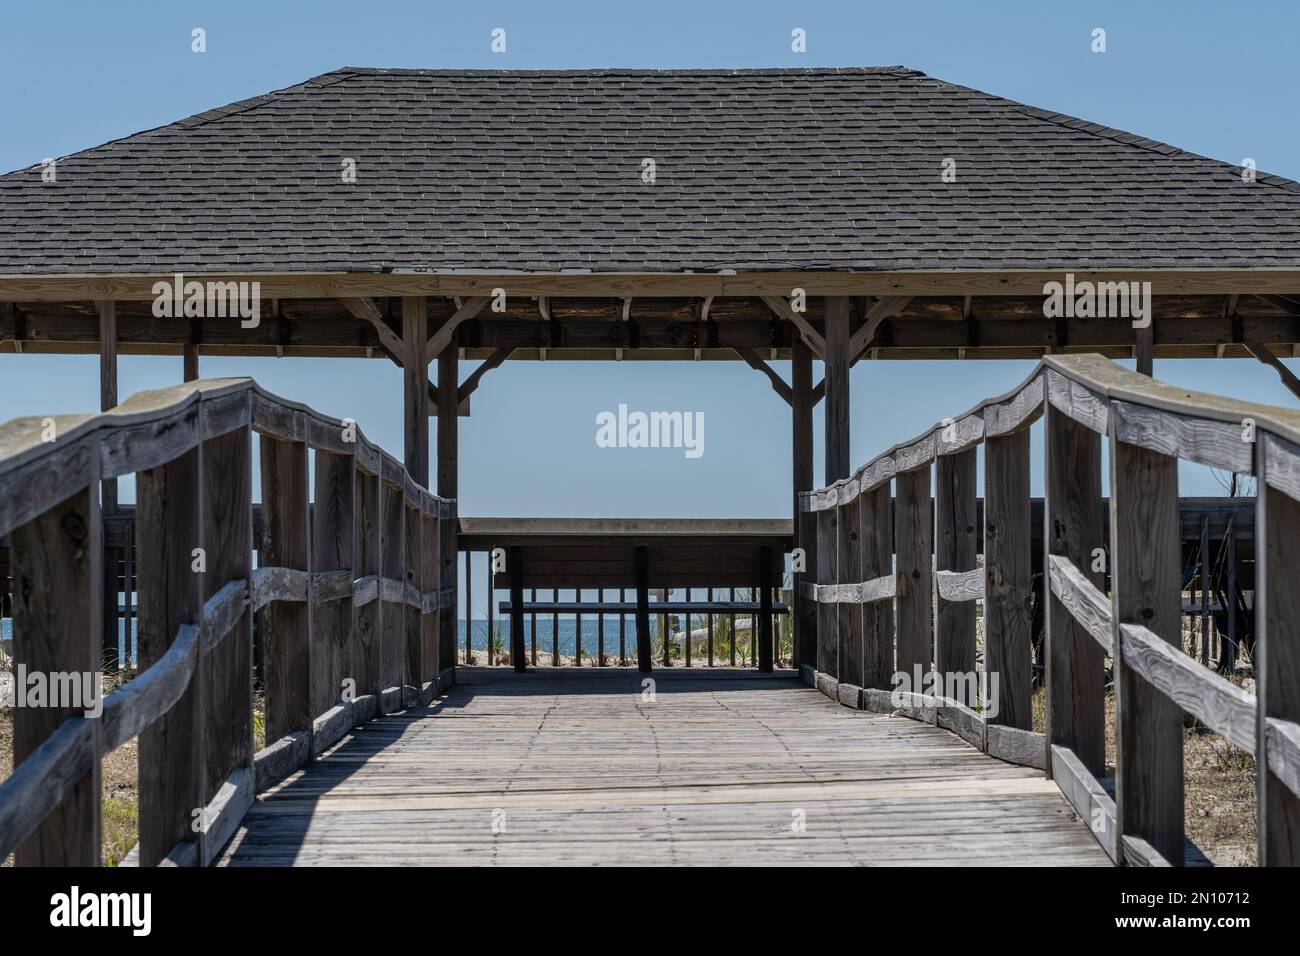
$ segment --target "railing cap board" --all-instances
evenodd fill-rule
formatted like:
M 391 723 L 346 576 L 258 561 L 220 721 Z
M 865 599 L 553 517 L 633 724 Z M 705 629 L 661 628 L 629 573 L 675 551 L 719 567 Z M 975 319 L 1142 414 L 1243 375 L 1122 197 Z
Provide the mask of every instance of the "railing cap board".
M 803 511 L 820 511 L 848 504 L 862 492 L 871 490 L 903 472 L 929 465 L 937 455 L 951 454 L 968 449 L 986 438 L 1020 429 L 1040 413 L 1043 395 L 1064 385 L 1073 397 L 1090 399 L 1099 405 L 1096 415 L 1079 414 L 1082 421 L 1103 431 L 1111 427 L 1111 406 L 1117 402 L 1197 420 L 1240 426 L 1248 418 L 1254 422 L 1257 443 L 1264 432 L 1277 439 L 1269 444 L 1269 451 L 1285 457 L 1300 456 L 1300 411 L 1271 406 L 1180 388 L 1131 371 L 1097 353 L 1045 356 L 1023 383 L 1003 394 L 985 400 L 950 421 L 950 425 L 936 424 L 912 439 L 896 444 L 845 478 L 800 496 Z M 942 433 L 950 426 L 958 431 L 955 440 L 945 440 Z M 1290 493 L 1291 485 L 1280 488 Z

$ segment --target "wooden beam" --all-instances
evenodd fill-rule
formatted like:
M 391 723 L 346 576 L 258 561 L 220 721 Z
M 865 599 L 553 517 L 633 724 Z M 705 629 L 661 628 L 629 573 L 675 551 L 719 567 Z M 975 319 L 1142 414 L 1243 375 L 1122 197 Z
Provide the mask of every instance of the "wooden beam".
M 798 329 L 800 336 L 818 358 L 824 358 L 826 353 L 826 340 L 811 324 L 803 314 L 794 310 L 786 299 L 779 296 L 769 295 L 762 295 L 762 299 L 777 316 L 790 322 Z
M 827 405 L 825 412 L 825 446 L 824 483 L 828 484 L 848 476 L 851 469 L 849 458 L 850 438 L 849 371 L 849 300 L 845 297 L 827 297 L 825 304 L 825 321 L 826 335 L 824 352 Z
M 476 316 L 488 304 L 489 296 L 475 296 L 464 302 L 439 328 L 432 338 L 428 340 L 425 354 L 430 362 L 442 354 L 447 345 L 452 342 L 456 330 L 461 323 Z
M 404 463 L 407 471 L 418 484 L 427 487 L 429 483 L 429 425 L 431 384 L 428 379 L 424 347 L 428 337 L 427 299 L 423 297 L 404 297 L 402 301 L 402 321 L 403 327 L 402 348 L 404 391 Z
M 488 372 L 498 367 L 506 361 L 514 350 L 510 348 L 502 347 L 496 349 L 489 358 L 485 359 L 458 388 L 458 402 L 460 407 L 464 409 L 464 413 L 468 414 L 468 401 L 471 394 L 476 390 L 482 377 Z
M 904 309 L 912 300 L 913 296 L 886 296 L 876 300 L 868 309 L 863 325 L 851 336 L 849 343 L 850 365 L 855 364 L 874 339 L 881 324 L 887 319 Z
M 370 297 L 350 297 L 337 300 L 355 317 L 367 321 L 374 327 L 382 343 L 397 363 L 401 365 L 401 359 L 405 352 L 403 341 L 385 322 L 377 305 Z
M 1259 361 L 1274 368 L 1284 385 L 1295 397 L 1300 398 L 1300 378 L 1289 368 L 1264 344 L 1255 342 L 1246 342 L 1245 346 Z
M 649 600 L 648 583 L 649 579 L 648 550 L 645 545 L 639 545 L 634 548 L 634 558 L 636 601 L 635 626 L 636 631 L 638 667 L 639 671 L 647 673 L 653 671 L 649 611 Z M 579 654 L 578 664 L 582 663 Z M 665 634 L 665 645 L 668 640 Z
M 96 305 L 99 329 L 101 411 L 112 409 L 118 404 L 118 366 L 117 313 L 116 302 L 102 299 Z M 102 570 L 105 577 L 102 610 L 104 617 L 104 664 L 108 669 L 118 668 L 118 607 L 115 550 L 106 548 Z M 118 484 L 116 478 L 101 482 L 101 519 L 116 512 L 118 501 Z
M 1153 376 L 1154 343 L 1154 331 L 1155 321 L 1152 316 L 1146 326 L 1135 328 L 1136 341 L 1134 354 L 1136 371 L 1147 376 Z
M 734 349 L 749 366 L 765 375 L 769 380 L 774 391 L 788 404 L 792 404 L 792 396 L 791 387 L 781 379 L 779 375 L 750 348 L 739 346 Z
M 816 582 L 816 516 L 801 510 L 800 495 L 813 489 L 813 443 L 812 404 L 810 393 L 812 370 L 812 352 L 801 339 L 796 338 L 792 346 L 791 377 L 793 496 L 793 510 L 795 545 L 802 550 L 806 570 L 793 577 L 794 603 L 795 609 L 792 617 L 796 665 L 816 666 L 816 607 L 802 594 L 802 582 Z

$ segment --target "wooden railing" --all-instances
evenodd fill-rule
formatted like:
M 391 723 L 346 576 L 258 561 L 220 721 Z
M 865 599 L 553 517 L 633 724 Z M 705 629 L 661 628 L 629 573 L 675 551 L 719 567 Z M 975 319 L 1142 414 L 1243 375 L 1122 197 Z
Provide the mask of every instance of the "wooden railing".
M 103 698 L 102 719 L 86 715 L 80 706 L 14 708 L 14 773 L 0 785 L 0 861 L 13 851 L 17 865 L 96 865 L 100 860 L 100 760 L 133 737 L 139 736 L 139 845 L 130 858 L 142 864 L 210 864 L 233 833 L 257 792 L 280 780 L 366 719 L 415 703 L 425 703 L 454 678 L 455 506 L 415 484 L 401 464 L 370 443 L 356 426 L 268 394 L 247 378 L 203 381 L 137 395 L 103 415 L 18 419 L 0 427 L 0 537 L 9 536 L 13 577 L 14 661 L 29 673 L 97 674 L 100 660 L 103 592 L 100 481 L 136 474 L 138 565 L 138 676 Z M 259 432 L 263 529 L 258 568 L 252 562 L 252 438 Z M 266 748 L 254 753 L 254 614 L 259 623 Z M 309 450 L 314 451 L 314 482 L 309 482 Z
M 1022 385 L 887 451 L 848 478 L 802 496 L 801 541 L 815 541 L 815 581 L 801 582 L 801 593 L 816 606 L 815 668 L 806 642 L 800 645 L 805 680 L 848 706 L 903 713 L 950 729 L 992 755 L 1046 769 L 1114 860 L 1134 865 L 1183 865 L 1185 849 L 1183 797 L 1183 714 L 1189 714 L 1257 759 L 1260 864 L 1300 864 L 1300 413 L 1187 391 L 1138 375 L 1096 355 L 1046 357 Z M 1186 655 L 1181 648 L 1181 564 L 1177 470 L 1180 459 L 1256 477 L 1255 696 Z M 1031 565 L 1029 425 L 1046 414 L 1044 566 L 1048 574 L 1045 735 L 1031 729 Z M 977 661 L 975 600 L 983 601 L 985 674 L 998 674 L 997 711 L 967 694 L 891 694 L 893 673 L 971 674 Z M 1117 766 L 1109 780 L 1105 749 L 1106 658 L 1113 662 Z M 983 567 L 976 562 L 976 478 L 978 445 L 984 444 L 985 523 Z M 1101 437 L 1109 442 L 1109 541 L 1104 538 Z M 893 528 L 888 519 L 892 481 L 895 495 Z M 932 526 L 931 471 L 935 482 Z

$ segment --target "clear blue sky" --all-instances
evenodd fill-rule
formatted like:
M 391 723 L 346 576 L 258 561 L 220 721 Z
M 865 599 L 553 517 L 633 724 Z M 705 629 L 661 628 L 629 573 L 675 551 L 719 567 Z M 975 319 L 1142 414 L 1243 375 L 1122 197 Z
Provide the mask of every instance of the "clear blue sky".
M 305 79 L 344 65 L 430 68 L 737 67 L 904 64 L 950 81 L 1125 129 L 1233 163 L 1252 156 L 1262 170 L 1300 179 L 1300 129 L 1294 108 L 1300 79 L 1300 4 L 1267 0 L 1237 7 L 1212 2 L 830 2 L 482 3 L 388 2 L 95 2 L 10 4 L 0 38 L 0 170 L 16 169 Z M 462 420 L 462 514 L 780 516 L 789 514 L 789 412 L 762 377 L 741 363 L 520 363 L 490 373 L 473 399 L 473 417 Z M 853 463 L 1019 381 L 1031 363 L 862 363 L 853 371 Z M 386 360 L 203 359 L 204 376 L 249 374 L 281 394 L 360 421 L 369 436 L 401 455 L 400 373 Z M 98 408 L 97 358 L 0 355 L 0 419 Z M 595 445 L 595 415 L 623 401 L 634 408 L 703 411 L 706 454 L 690 461 L 677 450 L 602 450 Z M 1294 407 L 1272 372 L 1253 361 L 1157 361 L 1156 376 L 1185 385 Z M 180 358 L 122 358 L 120 394 L 180 381 Z M 1208 473 L 1185 470 L 1183 494 L 1219 493 Z M 508 53 L 491 54 L 488 35 L 497 26 L 508 30 Z M 1107 30 L 1108 52 L 1094 55 L 1088 46 L 1094 26 Z M 807 30 L 808 53 L 790 52 L 792 28 Z M 206 29 L 208 53 L 190 52 L 192 28 Z

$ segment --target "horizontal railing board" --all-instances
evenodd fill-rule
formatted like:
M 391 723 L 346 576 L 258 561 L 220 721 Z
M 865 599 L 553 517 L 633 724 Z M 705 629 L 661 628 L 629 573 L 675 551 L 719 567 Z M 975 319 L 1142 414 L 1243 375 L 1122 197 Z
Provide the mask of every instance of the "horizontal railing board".
M 1080 817 L 1112 860 L 1117 860 L 1116 804 L 1101 784 L 1070 749 L 1055 744 L 1050 747 L 1051 761 L 1051 776 Z
M 1265 721 L 1264 734 L 1268 765 L 1271 772 L 1296 795 L 1300 797 L 1300 724 L 1269 716 Z
M 95 720 L 79 714 L 65 721 L 14 769 L 11 775 L 0 784 L 0 862 L 4 859 L 38 828 L 47 815 L 54 810 L 90 770 L 94 759 Z
M 181 627 L 171 645 L 161 658 L 122 687 L 107 695 L 103 705 L 101 744 L 103 753 L 107 754 L 134 737 L 170 710 L 188 688 L 193 675 L 200 645 L 200 628 L 196 625 L 188 624 Z
M 939 570 L 935 572 L 936 589 L 940 598 L 950 602 L 963 602 L 983 599 L 985 588 L 985 572 L 983 567 L 964 571 Z
M 821 604 L 863 604 L 892 599 L 907 593 L 907 581 L 904 575 L 887 575 L 864 582 L 836 584 L 818 584 L 806 581 L 801 582 L 801 593 L 807 598 Z
M 523 601 L 522 608 L 524 614 L 547 614 L 551 613 L 570 614 L 578 613 L 635 614 L 638 606 L 636 602 L 606 601 L 561 601 L 557 602 Z M 648 606 L 650 615 L 661 613 L 681 614 L 730 613 L 759 613 L 763 606 L 757 601 L 716 601 L 651 601 Z M 504 614 L 509 614 L 513 607 L 512 601 L 500 600 L 497 609 Z M 783 613 L 789 609 L 782 602 L 774 602 L 770 605 L 772 613 Z
M 1093 637 L 1108 655 L 1112 655 L 1113 626 L 1111 601 L 1066 557 L 1059 555 L 1048 555 L 1049 585 L 1052 592 L 1075 620 Z
M 1144 679 L 1181 708 L 1240 748 L 1252 754 L 1256 752 L 1256 698 L 1187 655 L 1178 647 L 1164 640 L 1147 628 L 1132 624 L 1120 624 L 1124 662 Z
M 226 584 L 205 602 L 203 609 L 203 640 L 204 652 L 208 653 L 232 632 L 242 617 L 249 604 L 247 585 L 243 578 Z

